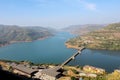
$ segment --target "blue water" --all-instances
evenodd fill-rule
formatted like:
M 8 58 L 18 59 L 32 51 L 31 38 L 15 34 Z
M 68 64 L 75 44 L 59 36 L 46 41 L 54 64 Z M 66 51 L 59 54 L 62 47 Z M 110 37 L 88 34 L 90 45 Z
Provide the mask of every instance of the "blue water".
M 33 41 L 34 42 L 22 43 L 17 43 L 6 46 L 0 48 L 0 59 L 13 60 L 20 61 L 25 60 L 30 61 L 36 63 L 55 63 L 59 64 L 66 60 L 68 58 L 77 51 L 73 49 L 67 49 L 65 45 L 64 46 L 65 41 L 69 39 L 70 38 L 74 37 L 75 35 L 70 34 L 66 32 L 60 32 L 55 35 L 55 36 L 47 38 L 48 39 Z M 77 56 L 76 59 L 70 62 L 69 65 L 78 65 L 82 66 L 86 65 L 90 65 L 103 68 L 107 70 L 109 72 L 114 71 L 112 70 L 116 69 L 120 67 L 120 51 L 116 51 L 98 50 L 94 50 L 87 49 L 83 50 L 82 54 Z
M 106 69 L 107 72 L 111 72 L 115 70 L 113 69 L 119 69 L 120 65 L 120 51 L 115 51 L 101 50 L 94 50 L 87 49 L 83 50 L 82 54 L 77 56 L 75 60 L 72 61 L 68 64 L 73 65 L 82 65 L 80 66 L 89 65 L 99 67 L 105 69 Z
M 13 44 L 0 48 L 0 59 L 15 60 L 19 61 L 24 60 L 31 61 L 35 63 L 61 63 L 73 54 L 74 54 L 75 50 L 71 49 L 67 49 L 65 45 L 64 44 L 66 40 L 73 37 L 74 35 L 69 34 L 65 32 L 61 32 L 52 37 L 42 40 L 38 40 L 33 42 L 23 43 L 19 43 Z

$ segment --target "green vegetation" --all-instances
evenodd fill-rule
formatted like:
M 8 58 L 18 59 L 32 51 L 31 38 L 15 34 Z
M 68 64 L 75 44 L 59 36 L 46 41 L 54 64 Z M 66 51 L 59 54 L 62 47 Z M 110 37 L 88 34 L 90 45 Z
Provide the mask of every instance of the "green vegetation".
M 79 72 L 73 69 L 72 68 L 72 72 L 75 74 L 79 74 Z
M 15 42 L 19 42 L 23 41 L 24 42 L 25 41 L 26 42 L 35 40 L 43 38 L 50 36 L 54 35 L 52 34 L 52 30 L 50 29 L 45 28 L 41 27 L 32 27 L 34 26 L 30 27 L 22 27 L 16 26 L 12 25 L 14 26 L 4 25 L 0 25 L 0 46 L 3 46 L 7 44 Z
M 71 80 L 76 80 L 76 78 L 75 77 L 71 77 Z
M 71 39 L 65 43 L 79 47 L 80 46 L 85 46 L 87 48 L 96 49 L 100 49 L 115 50 L 120 50 L 120 23 L 113 23 L 115 24 L 111 24 L 100 30 L 95 31 L 91 32 L 88 33 L 82 36 L 79 36 L 75 38 Z

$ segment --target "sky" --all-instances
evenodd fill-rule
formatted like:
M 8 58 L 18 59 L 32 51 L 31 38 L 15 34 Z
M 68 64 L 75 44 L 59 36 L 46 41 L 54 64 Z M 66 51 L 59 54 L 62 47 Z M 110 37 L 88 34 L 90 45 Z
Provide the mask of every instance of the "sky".
M 67 27 L 71 25 L 75 25 L 92 24 L 105 24 L 117 22 L 120 22 L 120 0 L 0 0 L 0 24 L 11 25 L 29 26 L 39 26 L 56 28 L 60 28 Z

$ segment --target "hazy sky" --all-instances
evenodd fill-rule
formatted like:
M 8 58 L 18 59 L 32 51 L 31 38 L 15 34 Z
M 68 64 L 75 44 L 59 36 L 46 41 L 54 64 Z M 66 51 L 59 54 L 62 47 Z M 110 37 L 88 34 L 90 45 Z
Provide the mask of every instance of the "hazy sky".
M 120 22 L 120 0 L 0 0 L 0 24 L 21 25 L 29 25 L 44 26 L 48 27 L 48 26 L 56 28 L 66 27 L 70 25 L 87 24 L 102 24 L 114 22 Z

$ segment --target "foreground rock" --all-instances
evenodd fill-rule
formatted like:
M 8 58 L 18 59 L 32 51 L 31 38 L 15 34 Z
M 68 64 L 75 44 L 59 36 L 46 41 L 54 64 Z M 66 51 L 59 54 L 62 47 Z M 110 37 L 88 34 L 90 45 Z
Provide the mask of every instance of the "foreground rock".
M 28 62 L 22 62 L 24 61 L 20 62 L 6 61 L 0 61 L 0 78 L 3 80 L 9 80 L 5 78 L 11 78 L 17 80 L 34 80 L 32 79 L 37 80 L 80 80 L 78 79 L 83 80 L 120 80 L 120 70 L 118 69 L 116 70 L 112 73 L 107 74 L 104 69 L 98 68 L 91 66 L 87 65 L 83 67 L 77 66 L 64 66 L 61 70 L 60 66 L 56 65 L 57 66 L 53 65 L 48 65 L 42 64 L 44 65 L 39 64 L 39 65 L 32 64 Z M 2 75 L 6 75 L 7 77 L 3 77 Z

